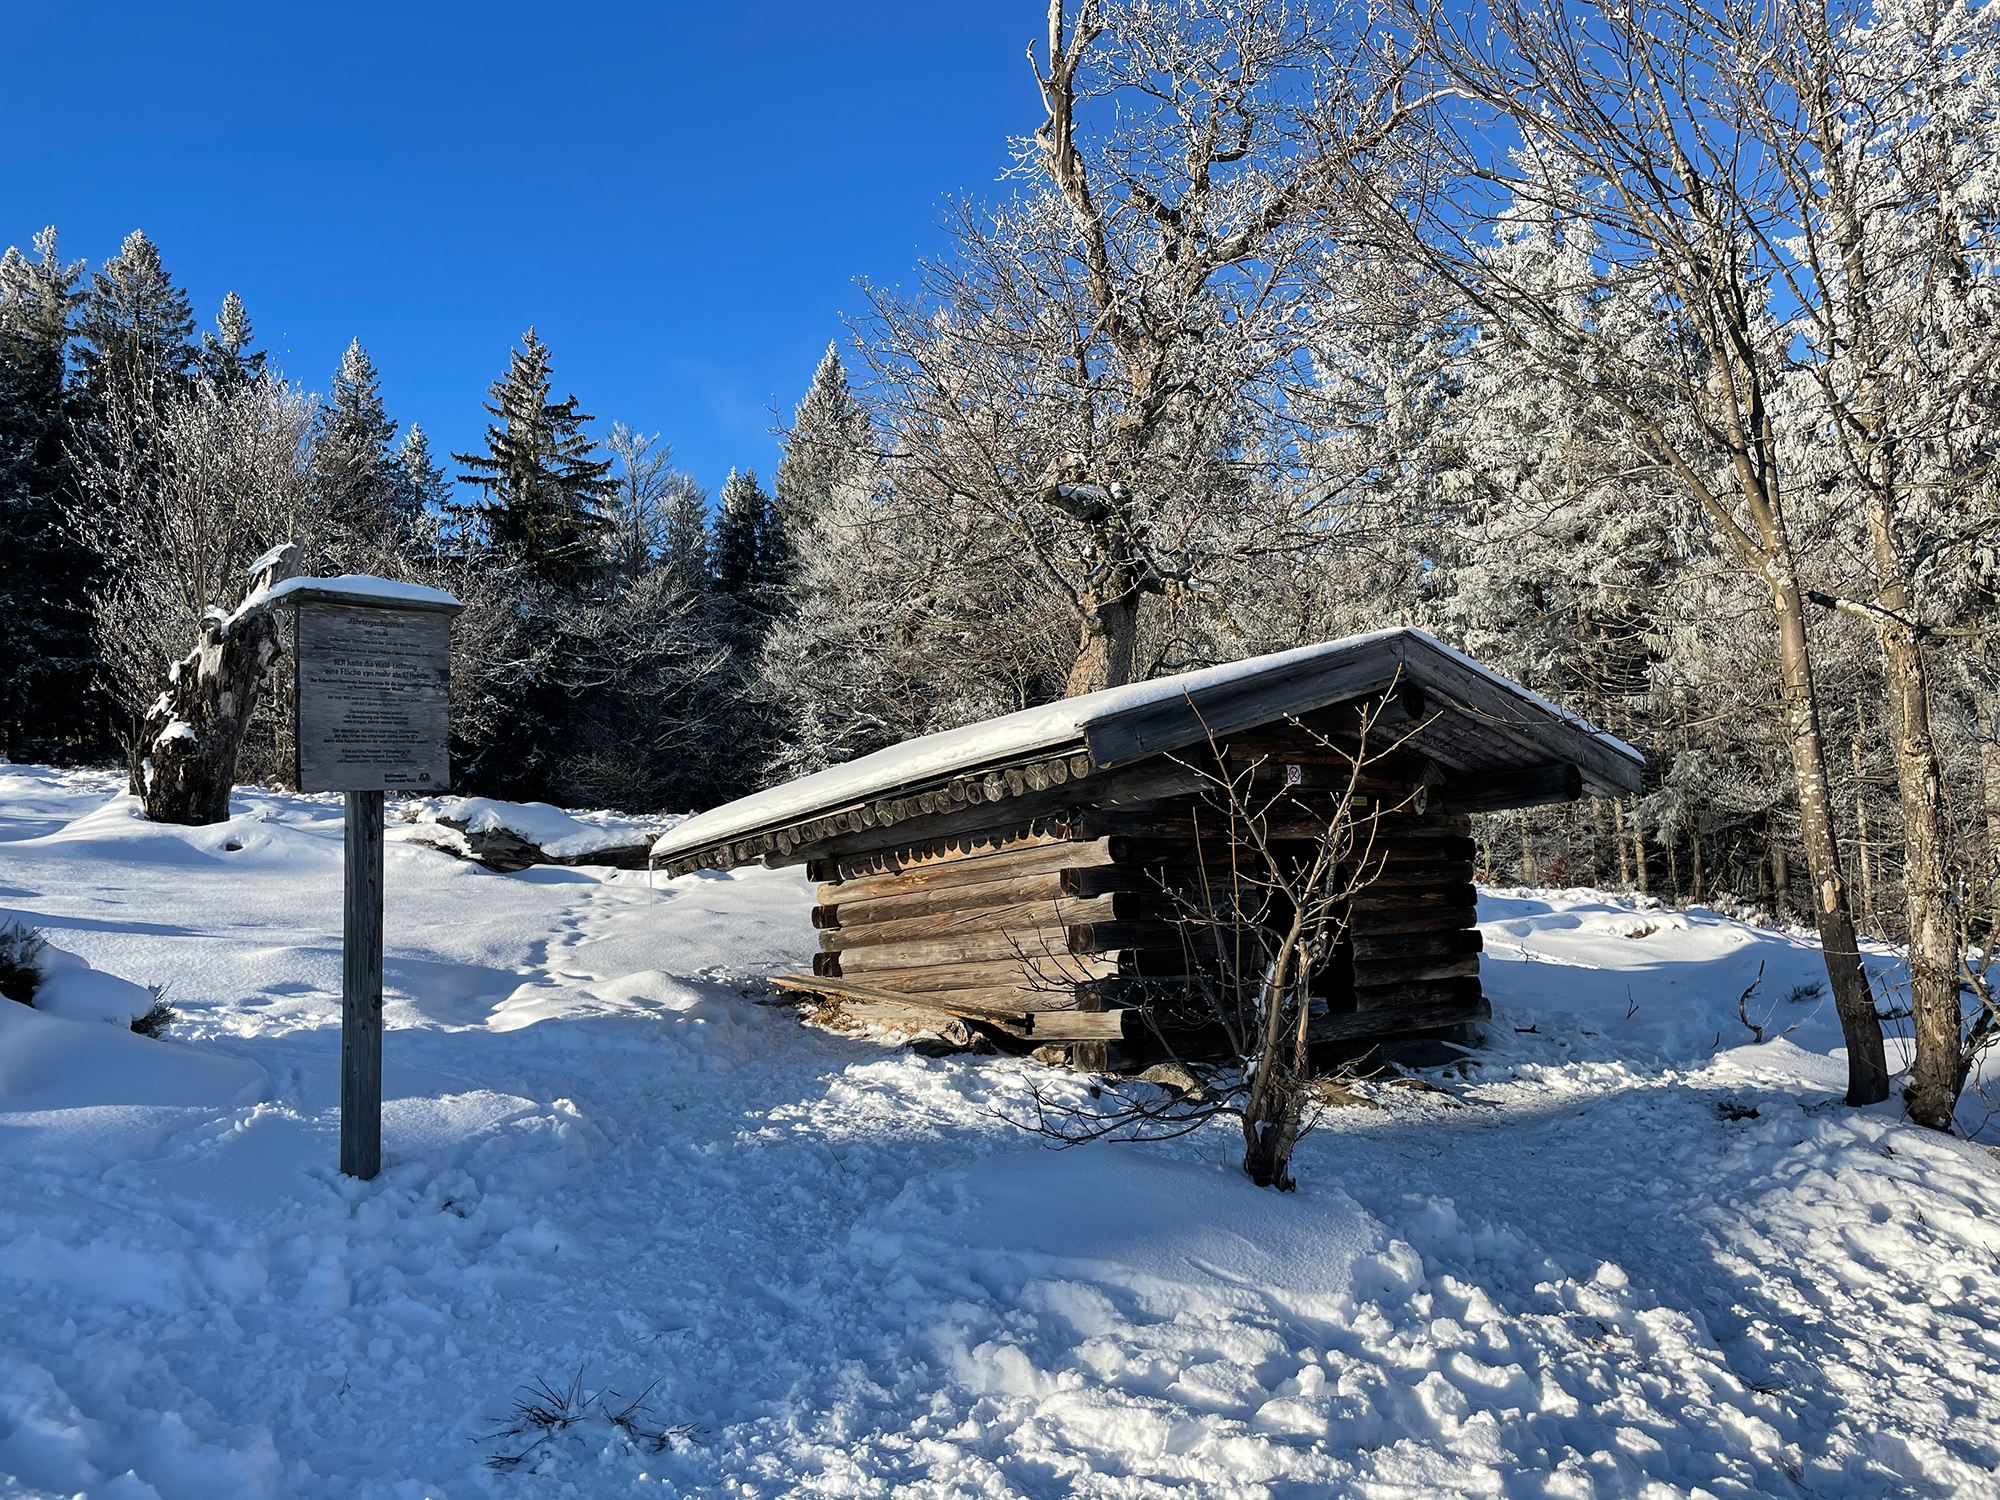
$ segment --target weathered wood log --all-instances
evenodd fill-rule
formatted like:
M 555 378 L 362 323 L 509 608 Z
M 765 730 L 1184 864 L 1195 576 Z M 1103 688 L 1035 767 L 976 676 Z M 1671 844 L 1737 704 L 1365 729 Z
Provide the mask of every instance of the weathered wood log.
M 1357 940 L 1364 934 L 1377 935 L 1415 933 L 1438 933 L 1475 926 L 1477 916 L 1476 907 L 1468 906 L 1454 908 L 1434 908 L 1413 912 L 1369 912 L 1356 914 L 1349 930 Z
M 1308 1021 L 1308 1040 L 1319 1042 L 1358 1040 L 1374 1036 L 1387 1036 L 1408 1031 L 1434 1029 L 1464 1022 L 1490 1019 L 1491 1007 L 1475 990 L 1472 994 L 1456 993 L 1396 1006 L 1317 1016 Z
M 1357 963 L 1367 960 L 1483 952 L 1483 934 L 1478 928 L 1465 928 L 1446 932 L 1387 935 L 1368 932 L 1351 932 L 1349 941 L 1353 958 Z
M 1051 959 L 1037 959 L 1026 967 L 1016 959 L 1009 959 L 880 970 L 863 970 L 867 977 L 858 981 L 874 988 L 914 993 L 931 993 L 980 989 L 993 990 L 1006 989 L 1046 997 L 1047 1006 L 1071 1004 L 1078 984 L 1118 974 L 1117 961 L 1060 954 Z M 837 960 L 840 955 L 822 954 L 819 959 Z
M 945 912 L 1061 899 L 1070 896 L 1064 885 L 1068 871 L 1048 870 L 992 881 L 925 888 L 867 900 L 843 900 L 814 907 L 812 917 L 815 928 L 851 928 Z M 838 893 L 844 888 L 836 886 L 827 888 Z
M 820 940 L 821 951 L 848 952 L 875 946 L 943 940 L 953 941 L 989 931 L 1034 932 L 1056 930 L 1072 923 L 1115 919 L 1121 899 L 1130 910 L 1131 896 L 1107 896 L 1090 900 L 1047 900 L 952 909 L 884 922 L 842 923 L 838 928 L 822 930 Z
M 948 853 L 912 853 L 907 861 L 880 872 L 857 872 L 846 878 L 821 884 L 818 893 L 821 904 L 836 905 L 999 882 L 1068 868 L 1110 864 L 1112 856 L 1108 840 L 1084 842 L 1046 835 L 1033 835 L 1005 847 Z
M 1353 964 L 1353 983 L 1356 993 L 1402 983 L 1476 976 L 1479 972 L 1480 957 L 1476 954 L 1358 960 Z
M 808 877 L 825 885 L 840 884 L 853 880 L 893 877 L 929 864 L 947 865 L 966 859 L 1075 842 L 1072 814 L 1060 813 L 1039 818 L 1015 820 L 1005 813 L 993 814 L 979 827 L 943 836 L 912 837 L 902 842 L 882 842 L 871 848 L 834 857 L 815 857 L 805 861 Z
M 1357 987 L 1354 995 L 1358 1013 L 1378 1012 L 1416 1005 L 1443 1005 L 1467 1003 L 1480 996 L 1480 984 L 1476 976 L 1435 980 L 1406 982 L 1369 987 Z
M 1033 1013 L 1027 1006 L 1013 1002 L 1014 991 L 978 990 L 931 995 L 898 991 L 835 977 L 788 974 L 775 977 L 771 983 L 783 990 L 868 1000 L 932 1010 L 973 1019 L 1026 1024 Z
M 974 785 L 982 787 L 989 802 L 944 813 L 911 818 L 888 830 L 875 827 L 838 833 L 826 839 L 797 844 L 789 854 L 769 854 L 764 862 L 776 866 L 826 859 L 841 859 L 1018 820 L 1023 822 L 1090 807 L 1111 807 L 1185 794 L 1204 784 L 1197 773 L 1164 761 L 1133 767 L 1128 771 L 1079 779 L 1073 774 L 1067 783 L 1038 792 L 1028 790 L 1023 780 L 1021 794 L 1012 796 L 1005 776 L 997 771 Z
M 1025 966 L 1037 963 L 1052 963 L 1070 954 L 1066 944 L 1068 929 L 1058 926 L 1044 929 L 1007 929 L 920 941 L 907 941 L 839 950 L 840 972 L 845 975 L 883 970 L 1017 959 Z
M 1381 889 L 1369 888 L 1357 893 L 1352 903 L 1355 912 L 1398 911 L 1414 911 L 1432 908 L 1462 907 L 1476 904 L 1476 888 L 1469 883 L 1428 890 L 1396 887 Z
M 1583 794 L 1583 772 L 1571 763 L 1559 763 L 1515 771 L 1497 772 L 1450 779 L 1439 789 L 1445 805 L 1455 812 L 1471 814 L 1568 803 L 1580 799 Z

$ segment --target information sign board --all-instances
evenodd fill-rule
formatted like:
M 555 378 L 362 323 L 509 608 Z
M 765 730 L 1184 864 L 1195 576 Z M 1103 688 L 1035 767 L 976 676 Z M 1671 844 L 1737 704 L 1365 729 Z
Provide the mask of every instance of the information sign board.
M 445 791 L 450 781 L 448 749 L 450 613 L 443 610 L 307 598 L 296 603 L 297 725 L 297 777 L 301 791 Z

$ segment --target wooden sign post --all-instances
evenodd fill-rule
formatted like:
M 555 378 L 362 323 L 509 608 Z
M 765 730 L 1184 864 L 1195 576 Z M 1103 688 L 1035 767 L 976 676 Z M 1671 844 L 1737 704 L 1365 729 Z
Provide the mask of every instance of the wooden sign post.
M 297 782 L 301 791 L 341 791 L 346 793 L 343 930 L 343 1013 L 340 1171 L 369 1180 L 380 1172 L 385 791 L 444 791 L 449 785 L 449 659 L 451 618 L 463 607 L 444 593 L 370 578 L 299 579 L 282 586 L 295 621 Z

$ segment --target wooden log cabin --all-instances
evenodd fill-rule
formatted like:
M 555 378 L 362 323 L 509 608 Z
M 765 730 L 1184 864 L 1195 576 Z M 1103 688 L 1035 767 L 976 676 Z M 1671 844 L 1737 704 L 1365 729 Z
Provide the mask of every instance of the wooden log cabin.
M 1311 1034 L 1330 1043 L 1442 1033 L 1489 1015 L 1479 982 L 1471 814 L 1637 792 L 1643 763 L 1638 752 L 1417 630 L 1397 628 L 1094 693 L 904 743 L 697 815 L 658 840 L 652 863 L 673 877 L 704 868 L 805 865 L 818 888 L 815 972 L 781 976 L 781 987 L 840 999 L 862 1015 L 970 1026 L 1018 1049 L 1087 1069 L 1128 1068 L 1216 1049 L 1184 1003 L 1200 971 L 1188 917 L 1220 868 L 1247 867 L 1256 852 L 1227 836 L 1215 809 L 1217 773 L 1274 779 L 1279 800 L 1266 800 L 1264 856 L 1309 855 L 1343 794 L 1368 822 L 1371 881 L 1348 902 L 1344 940 L 1315 976 Z

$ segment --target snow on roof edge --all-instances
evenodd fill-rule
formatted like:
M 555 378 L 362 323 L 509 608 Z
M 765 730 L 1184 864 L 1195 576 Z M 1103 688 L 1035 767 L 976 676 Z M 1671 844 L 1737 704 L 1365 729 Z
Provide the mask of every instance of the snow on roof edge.
M 1531 702 L 1559 720 L 1597 740 L 1605 746 L 1643 766 L 1645 755 L 1620 738 L 1596 727 L 1581 715 L 1557 705 L 1516 681 L 1505 677 L 1425 631 L 1411 626 L 1403 634 L 1420 640 L 1515 695 Z
M 1081 742 L 1087 728 L 1099 719 L 1323 656 L 1344 655 L 1379 641 L 1414 638 L 1639 763 L 1644 759 L 1636 750 L 1414 627 L 1392 627 L 1066 699 L 904 742 L 721 805 L 693 817 L 661 837 L 653 846 L 654 859 L 668 858 L 858 802 L 891 787 L 941 777 L 1006 758 Z

